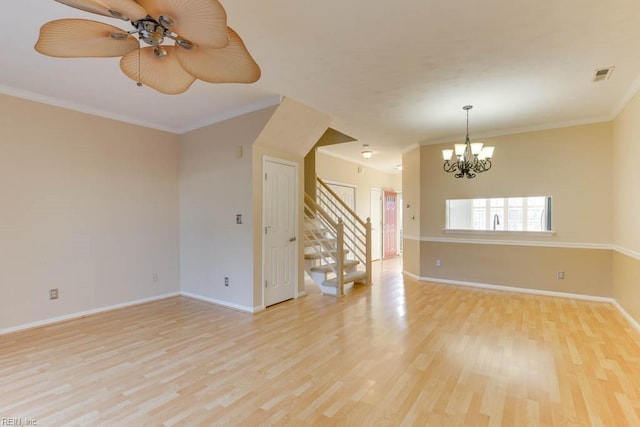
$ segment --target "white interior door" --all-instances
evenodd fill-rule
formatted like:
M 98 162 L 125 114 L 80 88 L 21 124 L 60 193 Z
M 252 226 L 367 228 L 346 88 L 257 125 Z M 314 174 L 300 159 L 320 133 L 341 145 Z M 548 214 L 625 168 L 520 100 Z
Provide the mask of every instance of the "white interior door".
M 398 193 L 397 217 L 398 231 L 398 241 L 397 245 L 399 254 L 403 254 L 403 240 L 404 236 L 403 223 L 403 198 L 402 193 Z
M 372 234 L 372 260 L 376 260 L 381 259 L 382 255 L 382 190 L 377 188 L 371 188 L 370 209 L 370 214 Z
M 398 256 L 398 249 L 397 245 L 398 241 L 397 228 L 397 211 L 398 205 L 397 200 L 397 193 L 392 191 L 383 191 L 383 258 L 388 258 Z
M 356 188 L 353 186 L 344 185 L 344 184 L 327 183 L 328 187 L 337 194 L 346 205 L 355 212 L 355 204 Z
M 272 305 L 295 297 L 297 286 L 297 254 L 298 250 L 297 231 L 297 165 L 285 162 L 265 160 L 264 167 L 265 174 L 263 192 L 264 257 L 265 306 Z

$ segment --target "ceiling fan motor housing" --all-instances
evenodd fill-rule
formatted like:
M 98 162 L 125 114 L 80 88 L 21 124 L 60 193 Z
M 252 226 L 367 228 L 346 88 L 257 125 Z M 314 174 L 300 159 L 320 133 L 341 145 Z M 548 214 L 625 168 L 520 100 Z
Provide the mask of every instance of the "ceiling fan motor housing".
M 149 16 L 138 21 L 132 21 L 132 25 L 137 29 L 141 40 L 152 46 L 157 46 L 163 43 L 166 36 L 170 36 L 172 32 L 157 21 Z

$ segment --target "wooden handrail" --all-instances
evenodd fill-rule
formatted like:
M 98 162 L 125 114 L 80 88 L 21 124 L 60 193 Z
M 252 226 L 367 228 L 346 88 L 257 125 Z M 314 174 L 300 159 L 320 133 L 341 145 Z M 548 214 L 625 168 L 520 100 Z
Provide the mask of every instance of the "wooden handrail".
M 323 218 L 325 220 L 331 225 L 334 230 L 337 229 L 338 224 L 333 220 L 325 210 L 321 207 L 305 192 L 305 202 L 311 207 L 313 211 L 319 212 Z

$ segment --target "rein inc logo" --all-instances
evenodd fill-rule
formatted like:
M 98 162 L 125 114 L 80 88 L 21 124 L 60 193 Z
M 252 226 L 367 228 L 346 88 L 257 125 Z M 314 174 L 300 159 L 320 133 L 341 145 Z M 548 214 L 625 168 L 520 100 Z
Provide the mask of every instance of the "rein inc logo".
M 0 426 L 38 426 L 38 420 L 30 418 L 8 417 L 2 417 L 0 420 Z

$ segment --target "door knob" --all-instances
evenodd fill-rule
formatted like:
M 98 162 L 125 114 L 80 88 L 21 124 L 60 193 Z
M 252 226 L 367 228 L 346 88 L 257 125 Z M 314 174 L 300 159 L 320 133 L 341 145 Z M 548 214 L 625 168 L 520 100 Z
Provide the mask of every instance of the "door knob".
M 296 237 L 295 236 L 291 238 L 290 237 L 289 242 L 293 242 L 296 241 Z

